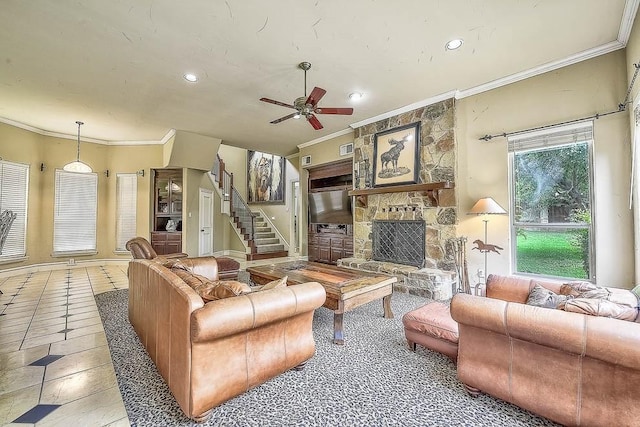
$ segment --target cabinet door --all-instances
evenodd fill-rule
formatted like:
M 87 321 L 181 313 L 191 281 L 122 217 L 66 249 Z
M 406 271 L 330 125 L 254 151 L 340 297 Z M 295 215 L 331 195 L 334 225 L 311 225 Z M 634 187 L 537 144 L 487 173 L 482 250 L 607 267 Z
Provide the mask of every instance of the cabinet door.
M 330 263 L 331 255 L 331 251 L 329 247 L 318 247 L 318 251 L 317 252 L 318 256 L 318 260 L 319 262 Z
M 318 254 L 318 247 L 315 245 L 309 245 L 308 248 L 308 257 L 310 261 L 315 262 L 319 261 Z
M 174 178 L 170 180 L 169 186 L 170 190 L 170 214 L 182 214 L 182 201 L 183 197 L 182 188 L 182 180 L 178 178 Z
M 170 179 L 165 179 L 159 178 L 156 182 L 156 213 L 160 214 L 164 214 L 169 213 L 170 203 L 170 190 L 169 192 L 170 184 Z
M 330 262 L 333 264 L 337 264 L 338 259 L 344 258 L 344 251 L 340 248 L 331 247 L 331 257 Z

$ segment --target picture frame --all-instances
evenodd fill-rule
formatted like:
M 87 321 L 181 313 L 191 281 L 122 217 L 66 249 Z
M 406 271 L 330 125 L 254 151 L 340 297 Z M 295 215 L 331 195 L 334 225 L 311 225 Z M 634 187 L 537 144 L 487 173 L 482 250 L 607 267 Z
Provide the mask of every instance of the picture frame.
M 420 121 L 410 124 L 376 133 L 374 137 L 373 156 L 373 187 L 380 187 L 407 184 L 414 184 L 418 183 L 420 162 L 419 154 L 420 142 Z
M 252 204 L 258 203 L 269 204 L 285 204 L 285 161 L 284 157 L 273 154 L 249 150 L 247 152 L 247 203 Z

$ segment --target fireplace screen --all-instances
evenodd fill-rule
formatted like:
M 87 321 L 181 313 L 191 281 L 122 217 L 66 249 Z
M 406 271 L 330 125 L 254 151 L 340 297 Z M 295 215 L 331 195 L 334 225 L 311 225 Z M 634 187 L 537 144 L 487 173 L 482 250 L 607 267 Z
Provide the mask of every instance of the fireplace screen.
M 372 224 L 373 244 L 373 251 L 372 256 L 373 260 L 422 267 L 425 259 L 425 222 L 421 220 L 405 220 L 401 221 L 381 220 L 374 220 Z

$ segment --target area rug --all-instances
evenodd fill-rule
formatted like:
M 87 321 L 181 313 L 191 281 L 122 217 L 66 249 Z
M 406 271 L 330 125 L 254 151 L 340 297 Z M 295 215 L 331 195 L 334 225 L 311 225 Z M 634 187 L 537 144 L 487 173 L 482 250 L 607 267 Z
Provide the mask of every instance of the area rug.
M 127 319 L 128 290 L 118 290 L 97 295 L 96 300 L 104 325 L 121 394 L 132 426 L 369 426 L 555 426 L 555 424 L 512 405 L 486 395 L 475 398 L 469 397 L 456 377 L 455 364 L 445 356 L 420 348 L 414 353 L 406 347 L 401 319 L 403 314 L 424 304 L 426 299 L 411 295 L 395 293 L 391 299 L 395 319 L 384 319 L 381 301 L 374 301 L 344 315 L 345 346 L 332 344 L 333 312 L 323 308 L 316 310 L 313 326 L 317 349 L 316 354 L 302 371 L 289 371 L 215 408 L 207 423 L 198 424 L 185 417 L 137 337 Z

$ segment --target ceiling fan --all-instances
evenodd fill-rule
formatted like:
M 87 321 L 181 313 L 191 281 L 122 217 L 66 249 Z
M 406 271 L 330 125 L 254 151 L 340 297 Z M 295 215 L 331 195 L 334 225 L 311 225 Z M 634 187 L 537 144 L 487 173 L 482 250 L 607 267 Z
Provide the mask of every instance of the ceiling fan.
M 323 129 L 322 125 L 314 114 L 320 114 L 351 115 L 353 112 L 353 108 L 320 107 L 317 105 L 320 100 L 327 92 L 323 89 L 316 86 L 307 98 L 307 88 L 306 73 L 311 67 L 311 63 L 307 62 L 302 62 L 297 66 L 305 72 L 305 96 L 296 98 L 293 103 L 293 105 L 274 100 L 267 98 L 260 98 L 260 101 L 295 109 L 295 112 L 270 122 L 271 124 L 275 124 L 291 118 L 299 118 L 303 115 L 315 130 Z

